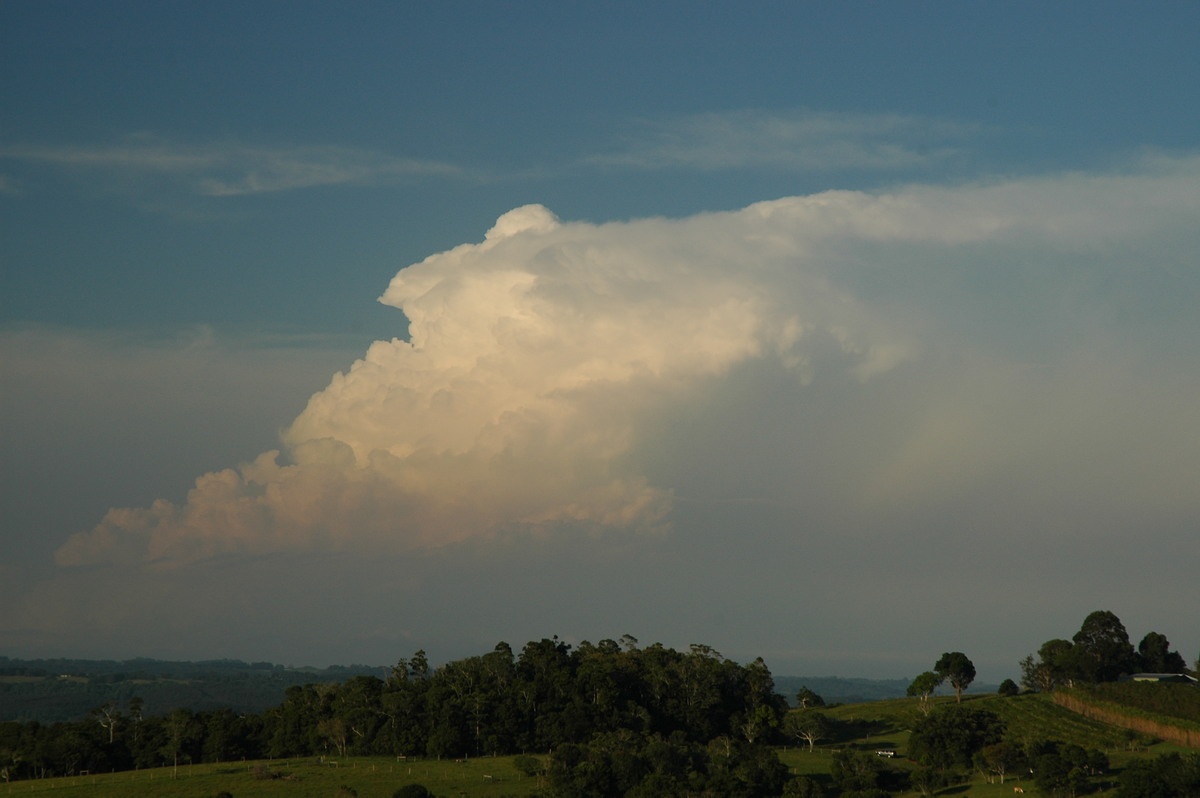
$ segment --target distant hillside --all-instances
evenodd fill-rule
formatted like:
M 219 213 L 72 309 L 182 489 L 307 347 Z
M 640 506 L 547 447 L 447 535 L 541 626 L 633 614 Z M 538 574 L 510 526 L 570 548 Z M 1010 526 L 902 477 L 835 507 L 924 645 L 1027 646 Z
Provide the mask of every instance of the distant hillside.
M 223 708 L 258 713 L 282 703 L 286 689 L 295 685 L 342 682 L 358 675 L 386 676 L 387 667 L 361 665 L 299 668 L 263 662 L 248 663 L 236 660 L 169 661 L 140 658 L 122 661 L 67 659 L 22 660 L 0 656 L 0 721 L 37 721 L 46 723 L 79 719 L 107 701 L 125 702 L 134 695 L 145 700 L 144 713 L 152 717 L 182 707 L 197 711 Z M 911 679 L 876 680 L 863 678 L 780 676 L 775 677 L 776 690 L 794 705 L 797 691 L 805 685 L 820 695 L 827 704 L 851 704 L 904 697 Z M 995 691 L 994 685 L 972 685 L 971 693 Z
M 822 697 L 826 704 L 848 704 L 904 697 L 911 680 L 900 679 L 876 680 L 861 678 L 778 676 L 774 678 L 776 691 L 785 696 L 792 705 L 796 705 L 796 695 L 801 688 L 806 686 Z
M 233 660 L 218 660 L 197 662 L 138 659 L 119 661 L 64 659 L 23 660 L 0 657 L 0 721 L 37 721 L 45 723 L 83 719 L 89 711 L 109 701 L 125 702 L 134 695 L 143 699 L 146 716 L 162 715 L 174 709 L 210 710 L 226 707 L 238 712 L 261 712 L 282 703 L 287 688 L 299 684 L 341 682 L 359 675 L 384 676 L 385 668 L 362 665 L 294 668 L 263 662 L 249 663 Z
M 817 693 L 828 704 L 849 704 L 892 699 L 905 697 L 907 689 L 911 683 L 912 679 L 896 679 L 876 680 L 863 678 L 776 676 L 774 680 L 776 691 L 786 697 L 791 705 L 795 705 L 797 692 L 805 686 Z M 972 684 L 967 693 L 994 693 L 998 686 L 989 684 Z M 941 689 L 938 694 L 947 693 L 948 689 Z

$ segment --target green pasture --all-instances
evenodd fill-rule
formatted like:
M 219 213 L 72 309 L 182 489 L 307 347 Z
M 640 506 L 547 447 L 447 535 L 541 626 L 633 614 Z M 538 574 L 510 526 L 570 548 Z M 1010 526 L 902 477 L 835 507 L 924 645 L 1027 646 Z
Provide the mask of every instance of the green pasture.
M 337 798 L 342 785 L 356 790 L 358 798 L 390 798 L 397 789 L 411 783 L 420 783 L 442 798 L 494 798 L 529 795 L 538 788 L 538 779 L 523 776 L 514 769 L 512 757 L 482 758 L 459 761 L 447 760 L 400 760 L 382 757 L 348 757 L 335 760 L 307 758 L 282 761 L 192 765 L 157 769 L 16 782 L 0 786 L 0 796 L 52 796 L 56 798 L 212 798 L 224 790 L 236 798 Z M 265 765 L 272 778 L 264 778 L 255 768 Z

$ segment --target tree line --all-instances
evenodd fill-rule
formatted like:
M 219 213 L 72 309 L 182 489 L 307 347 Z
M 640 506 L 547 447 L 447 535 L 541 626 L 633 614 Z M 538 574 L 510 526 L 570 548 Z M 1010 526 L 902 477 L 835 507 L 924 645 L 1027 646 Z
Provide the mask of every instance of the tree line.
M 51 724 L 0 722 L 0 765 L 9 779 L 151 767 L 178 762 L 208 762 L 317 755 L 394 755 L 456 758 L 547 751 L 565 744 L 588 745 L 596 736 L 621 732 L 702 745 L 722 736 L 751 745 L 766 743 L 786 712 L 786 700 L 775 692 L 771 673 L 761 658 L 743 666 L 700 644 L 681 652 L 656 644 L 642 648 L 628 635 L 619 641 L 585 642 L 574 648 L 556 638 L 530 642 L 518 653 L 502 642 L 490 652 L 432 668 L 422 651 L 399 661 L 385 678 L 359 675 L 337 684 L 312 684 L 287 688 L 282 704 L 258 714 L 178 709 L 163 716 L 147 717 L 141 699 L 105 703 L 84 720 Z
M 876 798 L 912 788 L 926 795 L 973 770 L 989 781 L 1032 770 L 1042 791 L 1058 798 L 1074 798 L 1099 788 L 1109 768 L 1104 753 L 1059 740 L 1016 738 L 995 713 L 962 703 L 962 693 L 973 681 L 976 667 L 963 652 L 946 652 L 908 688 L 920 700 L 912 721 L 908 754 L 918 768 L 898 768 L 876 753 L 848 746 L 834 754 L 829 777 L 790 776 L 771 746 L 790 742 L 812 749 L 817 742 L 860 740 L 875 730 L 828 716 L 821 696 L 803 686 L 796 697 L 799 709 L 790 712 L 762 658 L 742 666 L 703 644 L 680 651 L 626 637 L 573 647 L 556 638 L 528 642 L 519 653 L 503 642 L 487 653 L 431 667 L 423 651 L 401 660 L 383 676 L 358 675 L 339 683 L 289 687 L 281 704 L 258 714 L 180 709 L 151 718 L 140 698 L 100 705 L 84 720 L 51 724 L 0 722 L 0 775 L 9 780 L 190 763 L 312 756 L 375 755 L 450 758 L 520 754 L 518 768 L 543 779 L 555 798 L 591 798 L 699 795 L 763 798 L 778 796 Z M 1041 689 L 1093 680 L 1097 684 L 1155 664 L 1161 673 L 1183 662 L 1163 636 L 1151 632 L 1135 650 L 1116 615 L 1100 610 L 1089 615 L 1071 641 L 1051 641 L 1021 663 L 1025 687 Z M 1182 798 L 1200 793 L 1200 754 L 1140 768 L 1120 798 Z M 956 690 L 956 703 L 932 706 L 929 696 L 943 682 Z M 1007 679 L 1000 693 L 1015 696 L 1018 686 Z
M 1052 638 L 1040 647 L 1036 659 L 1032 653 L 1020 661 L 1022 685 L 1031 690 L 1050 691 L 1059 686 L 1071 686 L 1077 683 L 1094 684 L 1114 681 L 1134 673 L 1183 674 L 1187 672 L 1186 662 L 1178 651 L 1172 651 L 1168 639 L 1162 634 L 1152 631 L 1146 634 L 1135 649 L 1123 624 L 1112 611 L 1101 610 L 1090 613 L 1071 640 Z M 1200 671 L 1200 659 L 1196 667 Z

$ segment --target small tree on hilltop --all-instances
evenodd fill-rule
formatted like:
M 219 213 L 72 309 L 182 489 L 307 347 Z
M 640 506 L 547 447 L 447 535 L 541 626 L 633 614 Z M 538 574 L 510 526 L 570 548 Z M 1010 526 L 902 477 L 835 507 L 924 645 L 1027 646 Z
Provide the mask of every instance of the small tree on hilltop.
M 977 672 L 972 662 L 962 652 L 945 652 L 935 665 L 934 671 L 943 680 L 948 681 L 955 690 L 957 704 L 961 702 L 962 691 L 971 684 Z
M 802 709 L 807 709 L 813 707 L 823 707 L 826 705 L 824 699 L 818 694 L 806 686 L 802 686 L 797 694 L 798 706 Z
M 919 708 L 922 713 L 927 715 L 930 711 L 929 698 L 944 679 L 932 671 L 926 671 L 917 676 L 907 690 L 907 696 L 912 697 L 919 697 Z
M 1138 665 L 1141 671 L 1156 673 L 1183 673 L 1187 670 L 1185 661 L 1178 651 L 1170 651 L 1170 644 L 1164 635 L 1152 631 L 1143 638 L 1138 647 Z
M 1094 611 L 1086 617 L 1079 631 L 1072 638 L 1077 667 L 1081 678 L 1089 682 L 1100 682 L 1115 681 L 1120 675 L 1134 672 L 1138 666 L 1138 659 L 1125 628 L 1117 616 L 1110 611 Z

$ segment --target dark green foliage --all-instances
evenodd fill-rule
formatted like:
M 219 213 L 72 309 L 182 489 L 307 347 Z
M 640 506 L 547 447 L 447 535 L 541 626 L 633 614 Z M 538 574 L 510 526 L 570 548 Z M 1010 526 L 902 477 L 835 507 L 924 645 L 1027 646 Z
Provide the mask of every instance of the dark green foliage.
M 555 750 L 550 767 L 550 780 L 554 796 L 561 798 L 609 798 L 614 795 L 635 798 L 666 798 L 702 793 L 740 798 L 778 797 L 787 781 L 787 769 L 770 748 L 750 744 L 726 737 L 713 740 L 706 747 L 690 742 L 679 734 L 668 740 L 656 735 L 646 736 L 623 732 L 599 735 L 587 745 L 564 745 Z
M 1128 766 L 1122 776 L 1116 798 L 1197 798 L 1200 794 L 1200 754 L 1182 755 L 1173 753 L 1150 760 L 1135 761 Z
M 802 709 L 825 706 L 825 701 L 821 696 L 806 686 L 802 686 L 797 693 L 797 705 Z
M 1186 669 L 1186 663 L 1178 651 L 1170 651 L 1170 643 L 1164 635 L 1151 631 L 1143 638 L 1138 647 L 1138 667 L 1140 671 L 1150 673 L 1184 673 Z
M 1048 691 L 1060 686 L 1115 681 L 1124 675 L 1140 671 L 1160 673 L 1183 673 L 1186 669 L 1182 656 L 1170 650 L 1166 637 L 1155 632 L 1147 634 L 1135 652 L 1125 628 L 1117 616 L 1109 611 L 1096 611 L 1089 614 L 1072 640 L 1053 639 L 1042 644 L 1036 661 L 1031 656 L 1021 661 L 1023 683 L 1032 689 Z
M 424 786 L 420 784 L 409 784 L 394 791 L 391 798 L 432 798 L 433 794 Z
M 1026 764 L 1025 754 L 1018 746 L 1006 741 L 985 746 L 973 755 L 973 762 L 977 770 L 985 775 L 989 780 L 998 779 L 1002 783 L 1009 773 Z
M 945 652 L 935 665 L 934 672 L 941 680 L 949 682 L 955 691 L 957 702 L 961 703 L 962 691 L 971 684 L 976 674 L 976 670 L 972 662 L 961 652 Z
M 944 678 L 932 671 L 926 671 L 916 677 L 907 689 L 907 696 L 920 698 L 919 709 L 924 713 L 929 712 L 929 698 L 942 682 Z
M 1060 798 L 1069 798 L 1090 792 L 1088 779 L 1081 769 L 1072 766 L 1061 757 L 1052 753 L 1039 756 L 1034 763 L 1034 777 L 1038 787 L 1042 793 Z
M 1121 675 L 1135 672 L 1138 667 L 1137 657 L 1124 626 L 1111 611 L 1095 611 L 1086 617 L 1080 630 L 1073 637 L 1073 655 L 1071 659 L 1071 668 L 1080 680 L 1088 682 L 1101 682 L 1114 681 Z
M 1108 771 L 1109 763 L 1104 753 L 1095 749 L 1086 749 L 1076 744 L 1051 741 L 1041 741 L 1030 745 L 1025 753 L 1040 791 L 1057 798 L 1071 798 L 1093 792 L 1098 788 L 1095 779 Z
M 1076 663 L 1076 653 L 1074 645 L 1071 641 L 1060 639 L 1052 639 L 1042 645 L 1038 653 L 1038 662 L 1032 671 L 1033 681 L 1032 688 L 1048 692 L 1060 685 L 1067 684 L 1078 677 L 1078 669 Z
M 825 795 L 819 783 L 812 779 L 804 776 L 797 776 L 792 778 L 785 783 L 782 795 L 786 798 L 825 798 Z
M 858 798 L 874 798 L 874 796 L 886 796 L 889 792 L 906 790 L 910 786 L 907 774 L 888 766 L 885 762 L 872 752 L 853 749 L 842 749 L 834 754 L 831 771 L 834 786 L 842 796 Z
M 942 771 L 926 766 L 921 766 L 910 772 L 910 786 L 927 798 L 946 784 L 947 779 Z
M 992 744 L 1000 742 L 1004 732 L 1004 725 L 998 716 L 991 712 L 955 704 L 940 709 L 920 720 L 914 725 L 909 745 L 910 756 L 925 765 L 944 769 L 956 766 L 970 766 L 975 753 Z
M 1011 679 L 1006 679 L 998 686 L 998 694 L 1004 697 L 1011 697 L 1019 694 L 1019 689 L 1015 682 Z
M 572 647 L 555 638 L 528 643 L 517 656 L 505 642 L 489 653 L 430 668 L 422 651 L 398 663 L 383 680 L 373 675 L 348 673 L 344 683 L 288 686 L 280 704 L 260 715 L 241 715 L 226 709 L 202 711 L 179 710 L 166 717 L 150 717 L 139 699 L 99 705 L 87 720 L 45 727 L 34 724 L 0 725 L 5 748 L 18 754 L 8 776 L 13 779 L 150 766 L 293 756 L 424 755 L 456 758 L 552 749 L 566 743 L 591 744 L 594 737 L 628 731 L 640 737 L 704 744 L 717 736 L 761 744 L 777 734 L 786 706 L 761 658 L 743 667 L 706 646 L 694 645 L 686 653 L 656 645 L 638 649 L 631 637 L 624 646 L 611 641 Z M 615 754 L 612 763 L 616 772 L 628 764 Z
M 834 754 L 831 772 L 834 784 L 839 792 L 857 794 L 876 788 L 882 765 L 877 757 L 868 752 L 851 749 L 843 749 Z

